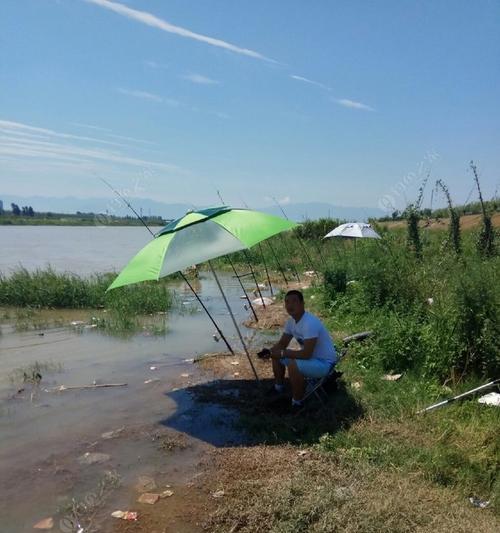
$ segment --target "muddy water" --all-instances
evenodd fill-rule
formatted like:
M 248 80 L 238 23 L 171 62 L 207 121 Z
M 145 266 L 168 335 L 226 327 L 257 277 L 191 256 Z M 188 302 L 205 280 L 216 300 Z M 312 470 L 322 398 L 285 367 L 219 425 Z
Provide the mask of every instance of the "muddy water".
M 139 475 L 153 474 L 159 486 L 170 484 L 174 491 L 182 491 L 196 471 L 197 458 L 206 446 L 225 444 L 238 439 L 227 416 L 225 426 L 213 423 L 214 412 L 197 412 L 190 395 L 182 389 L 204 379 L 190 360 L 198 355 L 224 349 L 222 342 L 216 343 L 212 337 L 213 327 L 201 310 L 185 313 L 175 310 L 167 316 L 167 334 L 159 337 L 140 334 L 124 339 L 103 334 L 95 329 L 71 326 L 71 321 L 82 317 L 78 314 L 59 313 L 57 327 L 18 333 L 12 320 L 3 319 L 0 340 L 0 532 L 13 533 L 32 531 L 33 524 L 44 517 L 55 517 L 54 531 L 74 531 L 68 524 L 68 505 L 73 497 L 77 502 L 90 497 L 93 524 L 101 531 L 111 530 L 109 515 L 113 509 L 134 507 L 137 496 L 134 487 Z M 200 276 L 200 294 L 236 349 L 240 349 L 234 330 L 211 276 L 207 273 Z M 232 276 L 222 275 L 223 284 L 239 322 L 248 317 L 240 298 L 241 290 Z M 19 376 L 19 368 L 28 366 L 36 361 L 49 365 L 41 367 L 42 380 L 39 387 L 10 381 L 9 377 Z M 102 495 L 99 483 L 107 471 L 116 472 L 122 485 L 111 490 L 108 496 Z M 54 392 L 56 387 L 88 385 L 94 383 L 127 383 L 124 387 Z M 110 456 L 102 463 L 83 465 L 77 460 L 86 453 L 103 453 Z M 188 309 L 196 306 L 185 285 L 177 284 L 175 289 Z M 103 438 L 102 433 L 120 430 L 112 439 Z M 81 518 L 87 532 L 88 517 L 83 513 Z M 179 523 L 176 530 L 189 530 Z M 253 333 L 243 328 L 245 335 L 252 337 Z

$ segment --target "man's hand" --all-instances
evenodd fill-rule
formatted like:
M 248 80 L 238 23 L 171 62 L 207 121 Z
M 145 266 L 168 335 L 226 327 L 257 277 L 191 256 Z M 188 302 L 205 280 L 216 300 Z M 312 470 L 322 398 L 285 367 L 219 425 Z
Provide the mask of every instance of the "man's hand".
M 277 345 L 273 346 L 270 351 L 271 351 L 271 356 L 273 359 L 277 359 L 281 358 L 282 350 L 281 345 L 280 347 L 278 343 Z

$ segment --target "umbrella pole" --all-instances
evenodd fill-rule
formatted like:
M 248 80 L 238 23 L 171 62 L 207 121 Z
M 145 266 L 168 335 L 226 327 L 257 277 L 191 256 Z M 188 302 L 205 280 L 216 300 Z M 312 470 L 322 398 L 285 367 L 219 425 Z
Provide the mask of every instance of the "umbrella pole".
M 285 273 L 280 263 L 276 253 L 269 240 L 266 240 L 267 244 L 268 244 L 270 249 L 277 264 L 279 270 L 281 274 L 286 285 L 287 287 L 288 285 L 288 281 L 286 277 Z
M 266 306 L 259 286 L 250 260 L 247 250 L 243 250 L 244 253 L 252 275 L 258 293 L 262 303 L 264 309 L 266 309 Z
M 254 366 L 240 330 L 231 308 L 224 292 L 221 285 L 217 275 L 210 261 L 208 261 L 209 266 L 212 273 L 214 277 L 220 291 L 230 315 L 243 347 L 257 382 L 260 383 L 258 375 Z
M 243 284 L 240 277 L 237 272 L 233 262 L 232 261 L 228 255 L 228 259 L 233 271 L 235 276 L 238 280 L 241 288 L 254 316 L 256 322 L 258 322 L 258 318 L 254 308 Z
M 266 262 L 261 244 L 262 243 L 258 243 L 259 249 L 261 255 L 265 270 L 270 290 L 271 296 L 274 296 L 273 290 Z

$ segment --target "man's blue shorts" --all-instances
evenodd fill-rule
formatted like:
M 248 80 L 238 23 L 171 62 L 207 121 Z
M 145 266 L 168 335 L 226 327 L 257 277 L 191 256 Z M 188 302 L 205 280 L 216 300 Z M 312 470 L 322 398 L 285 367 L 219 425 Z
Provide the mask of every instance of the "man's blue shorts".
M 311 358 L 313 359 L 293 359 L 296 363 L 300 373 L 307 378 L 321 378 L 327 375 L 335 364 L 335 362 L 328 361 L 323 359 Z M 287 358 L 283 358 L 279 360 L 281 364 L 287 367 L 290 363 L 291 359 Z

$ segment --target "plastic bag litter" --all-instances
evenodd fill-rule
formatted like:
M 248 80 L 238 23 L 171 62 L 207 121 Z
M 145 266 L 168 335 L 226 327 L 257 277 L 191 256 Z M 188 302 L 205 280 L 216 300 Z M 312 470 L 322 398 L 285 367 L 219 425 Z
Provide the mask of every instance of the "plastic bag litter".
M 469 502 L 475 507 L 481 508 L 483 509 L 489 506 L 490 502 L 489 500 L 487 501 L 485 501 L 475 497 L 469 497 Z
M 500 394 L 495 392 L 491 392 L 491 393 L 485 395 L 479 398 L 478 401 L 480 403 L 492 406 L 500 407 Z
M 124 519 L 122 520 L 136 521 L 138 518 L 138 514 L 137 512 L 125 511 L 118 510 L 111 513 L 111 516 L 115 518 Z
M 402 376 L 402 374 L 387 374 L 383 376 L 382 377 L 381 379 L 388 381 L 395 381 L 399 380 Z

